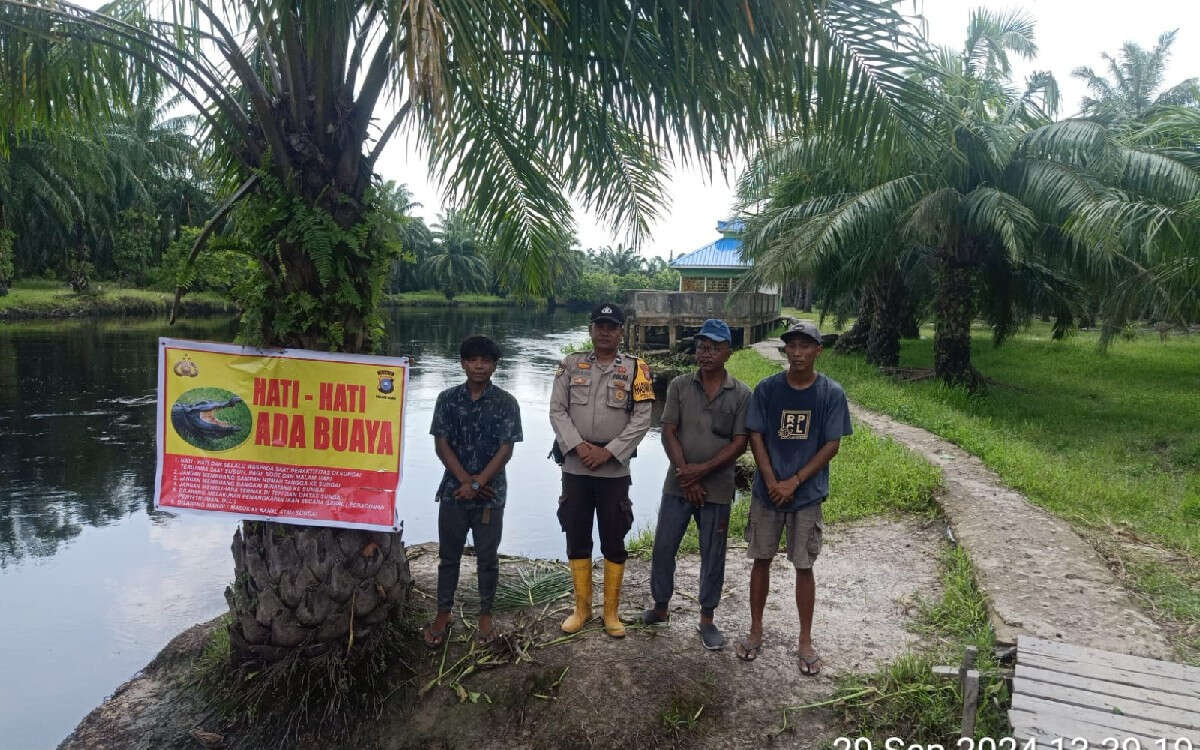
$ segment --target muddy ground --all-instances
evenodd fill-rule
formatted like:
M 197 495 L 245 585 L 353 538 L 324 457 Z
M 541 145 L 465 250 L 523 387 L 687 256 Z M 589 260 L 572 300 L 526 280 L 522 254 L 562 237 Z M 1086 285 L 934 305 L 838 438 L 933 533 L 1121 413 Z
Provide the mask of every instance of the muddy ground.
M 753 664 L 737 660 L 731 644 L 748 628 L 748 562 L 741 540 L 732 540 L 727 560 L 726 589 L 716 617 L 730 644 L 723 652 L 705 652 L 696 635 L 698 556 L 680 557 L 670 625 L 661 629 L 630 628 L 625 640 L 607 638 L 596 618 L 580 636 L 562 641 L 557 626 L 570 601 L 499 615 L 498 624 L 512 636 L 497 647 L 502 664 L 457 677 L 463 666 L 478 661 L 470 650 L 470 621 L 459 623 L 446 652 L 419 652 L 413 690 L 397 693 L 378 718 L 365 717 L 350 746 L 380 748 L 695 747 L 699 748 L 818 747 L 842 732 L 826 708 L 790 712 L 785 726 L 783 708 L 823 701 L 834 693 L 839 676 L 870 671 L 896 658 L 917 639 L 905 628 L 919 598 L 939 595 L 939 555 L 944 544 L 942 523 L 907 519 L 879 519 L 828 527 L 824 551 L 817 562 L 818 594 L 814 642 L 826 664 L 818 677 L 800 676 L 794 654 L 797 626 L 793 596 L 794 574 L 785 558 L 776 558 L 766 612 L 764 650 Z M 238 738 L 180 684 L 215 624 L 208 623 L 180 635 L 149 666 L 88 716 L 62 748 L 226 747 Z M 431 608 L 437 561 L 435 544 L 410 548 L 418 623 Z M 623 599 L 623 617 L 631 622 L 649 602 L 647 561 L 629 560 Z M 464 558 L 463 581 L 474 577 L 472 558 Z M 505 559 L 504 570 L 532 564 L 524 559 Z M 601 598 L 601 570 L 595 568 L 597 615 Z

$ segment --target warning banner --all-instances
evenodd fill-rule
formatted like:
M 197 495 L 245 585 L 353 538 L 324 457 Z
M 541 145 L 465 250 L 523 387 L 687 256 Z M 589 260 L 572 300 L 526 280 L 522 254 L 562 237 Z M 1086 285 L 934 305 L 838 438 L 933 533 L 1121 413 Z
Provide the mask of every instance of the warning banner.
M 398 528 L 395 500 L 401 473 L 404 406 L 408 371 L 407 359 L 296 350 L 259 350 L 232 345 L 163 338 L 159 340 L 158 447 L 155 507 L 270 519 L 292 523 L 387 530 Z

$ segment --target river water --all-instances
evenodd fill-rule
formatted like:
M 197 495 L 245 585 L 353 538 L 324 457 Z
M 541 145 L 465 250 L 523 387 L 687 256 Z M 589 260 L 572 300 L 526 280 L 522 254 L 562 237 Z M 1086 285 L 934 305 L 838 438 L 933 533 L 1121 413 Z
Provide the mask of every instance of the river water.
M 153 510 L 156 343 L 158 335 L 229 342 L 237 330 L 234 320 L 207 320 L 169 326 L 149 321 L 72 322 L 0 325 L 0 747 L 27 749 L 54 747 L 95 706 L 152 658 L 174 635 L 225 610 L 223 591 L 233 572 L 229 550 L 235 519 L 159 513 Z M 587 340 L 584 315 L 507 309 L 394 309 L 389 312 L 386 354 L 412 357 L 406 420 L 401 515 L 408 544 L 436 540 L 437 507 L 432 498 L 442 473 L 427 429 L 438 392 L 463 380 L 456 350 L 461 339 L 474 332 L 493 336 L 506 354 L 493 380 L 521 403 L 524 437 L 508 467 L 509 485 L 502 553 L 546 558 L 563 558 L 563 538 L 554 515 L 559 488 L 557 468 L 545 457 L 552 439 L 547 409 L 553 375 L 565 344 Z M 633 463 L 635 529 L 652 524 L 667 461 L 654 428 Z

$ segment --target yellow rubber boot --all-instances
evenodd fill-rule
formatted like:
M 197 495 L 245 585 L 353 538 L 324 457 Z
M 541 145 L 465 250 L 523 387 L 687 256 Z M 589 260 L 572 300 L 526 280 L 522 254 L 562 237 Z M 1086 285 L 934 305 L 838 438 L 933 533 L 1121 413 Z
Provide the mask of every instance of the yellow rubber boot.
M 624 564 L 615 563 L 605 560 L 604 567 L 604 597 L 603 620 L 605 632 L 610 636 L 618 638 L 625 636 L 625 628 L 618 615 Z
M 578 632 L 591 617 L 592 588 L 591 565 L 591 558 L 569 559 L 574 583 L 575 599 L 575 606 L 572 614 L 565 619 L 561 625 L 561 629 L 565 632 L 571 634 Z

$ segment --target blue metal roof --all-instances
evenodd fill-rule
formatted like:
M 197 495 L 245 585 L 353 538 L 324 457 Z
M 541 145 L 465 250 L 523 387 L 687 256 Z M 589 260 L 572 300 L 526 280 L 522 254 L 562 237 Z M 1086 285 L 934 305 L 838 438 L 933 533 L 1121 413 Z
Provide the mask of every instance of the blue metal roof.
M 752 265 L 743 260 L 741 255 L 742 241 L 736 238 L 724 237 L 708 245 L 674 259 L 669 265 L 673 268 L 748 268 Z

